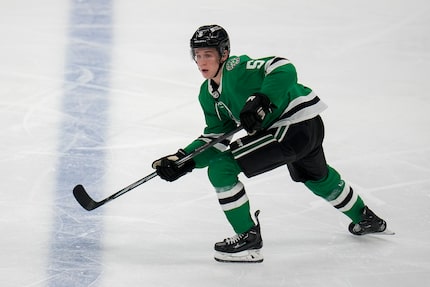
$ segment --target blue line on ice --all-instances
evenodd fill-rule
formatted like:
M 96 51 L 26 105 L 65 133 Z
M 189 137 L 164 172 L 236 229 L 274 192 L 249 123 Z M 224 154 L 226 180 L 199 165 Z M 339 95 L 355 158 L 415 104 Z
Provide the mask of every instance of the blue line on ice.
M 89 212 L 82 209 L 72 197 L 72 188 L 79 183 L 86 185 L 94 198 L 100 197 L 103 186 L 103 177 L 105 172 L 104 161 L 105 156 L 103 146 L 105 146 L 109 109 L 109 75 L 111 60 L 110 50 L 112 45 L 112 5 L 111 0 L 94 0 L 92 1 L 71 1 L 68 37 L 69 42 L 66 48 L 65 77 L 64 91 L 61 108 L 63 115 L 62 123 L 59 127 L 58 162 L 55 196 L 55 215 L 51 239 L 50 253 L 48 262 L 49 286 L 94 286 L 99 283 L 102 270 L 102 246 L 101 242 L 103 227 L 100 210 Z

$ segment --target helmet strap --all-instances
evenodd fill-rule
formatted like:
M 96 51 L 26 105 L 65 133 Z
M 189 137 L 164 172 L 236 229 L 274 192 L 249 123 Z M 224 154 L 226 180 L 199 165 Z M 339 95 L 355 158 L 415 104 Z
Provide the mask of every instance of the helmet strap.
M 220 61 L 218 69 L 216 73 L 213 78 L 217 77 L 219 73 L 220 72 L 223 65 L 225 61 L 222 61 L 222 59 L 223 55 L 220 55 Z
M 216 73 L 213 77 L 213 78 L 217 77 L 222 67 L 223 63 L 221 61 L 218 68 L 218 69 Z

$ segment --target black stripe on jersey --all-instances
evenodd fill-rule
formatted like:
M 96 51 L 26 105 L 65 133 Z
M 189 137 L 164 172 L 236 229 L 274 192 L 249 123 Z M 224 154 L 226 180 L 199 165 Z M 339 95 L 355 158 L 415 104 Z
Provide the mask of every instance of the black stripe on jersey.
M 353 189 L 350 187 L 348 195 L 346 197 L 342 202 L 335 206 L 334 207 L 338 209 L 343 207 L 347 205 L 352 198 L 353 196 Z
M 279 61 L 283 60 L 287 60 L 289 59 L 279 57 L 275 57 L 272 61 L 271 65 L 272 64 L 273 64 Z
M 226 139 L 222 141 L 221 140 L 221 144 L 222 144 L 226 146 L 228 146 L 230 144 L 230 140 Z
M 245 195 L 245 190 L 243 187 L 240 191 L 233 196 L 231 197 L 220 199 L 219 198 L 219 202 L 221 205 L 230 203 L 234 202 L 238 200 L 243 196 Z
M 310 101 L 304 102 L 296 106 L 281 116 L 280 119 L 283 119 L 291 117 L 292 115 L 301 110 L 307 107 L 314 105 L 320 101 L 319 97 L 317 96 Z
M 197 139 L 201 140 L 205 142 L 209 142 L 217 139 L 219 137 L 211 137 L 202 135 Z M 228 139 L 226 139 L 220 142 L 220 144 L 222 144 L 226 146 L 228 146 L 230 144 L 230 140 Z

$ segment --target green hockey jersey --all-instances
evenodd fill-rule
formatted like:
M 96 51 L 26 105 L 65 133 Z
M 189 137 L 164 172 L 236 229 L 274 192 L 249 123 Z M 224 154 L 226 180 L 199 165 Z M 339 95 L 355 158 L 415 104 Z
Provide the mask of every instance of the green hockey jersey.
M 283 138 L 289 125 L 315 117 L 327 107 L 311 89 L 298 83 L 296 70 L 294 66 L 289 60 L 279 57 L 271 57 L 256 59 L 252 59 L 246 55 L 232 56 L 223 64 L 220 86 L 216 85 L 213 81 L 207 80 L 200 86 L 199 101 L 204 114 L 206 125 L 203 134 L 184 149 L 189 153 L 198 147 L 219 136 L 234 129 L 240 122 L 239 115 L 248 97 L 257 92 L 267 95 L 274 107 L 272 113 L 267 114 L 263 122 L 263 128 L 271 129 L 278 128 L 279 133 L 276 137 L 279 141 Z M 229 143 L 225 142 L 217 145 L 210 150 L 194 158 L 197 167 L 207 166 L 209 160 L 216 153 L 225 151 Z

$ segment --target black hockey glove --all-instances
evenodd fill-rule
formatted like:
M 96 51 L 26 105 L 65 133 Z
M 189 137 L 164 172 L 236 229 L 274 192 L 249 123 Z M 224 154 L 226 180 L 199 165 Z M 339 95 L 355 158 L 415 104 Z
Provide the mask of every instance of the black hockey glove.
M 157 160 L 152 163 L 152 168 L 156 169 L 157 174 L 163 179 L 170 182 L 173 182 L 187 173 L 192 171 L 195 167 L 195 162 L 191 159 L 180 165 L 177 165 L 175 162 L 185 157 L 186 155 L 185 151 L 180 148 L 176 154 L 166 156 L 161 158 Z
M 262 129 L 262 123 L 266 115 L 267 114 L 272 112 L 272 108 L 273 106 L 267 96 L 261 93 L 253 93 L 247 100 L 245 104 L 240 113 L 240 119 L 241 123 L 244 128 L 251 136 Z

